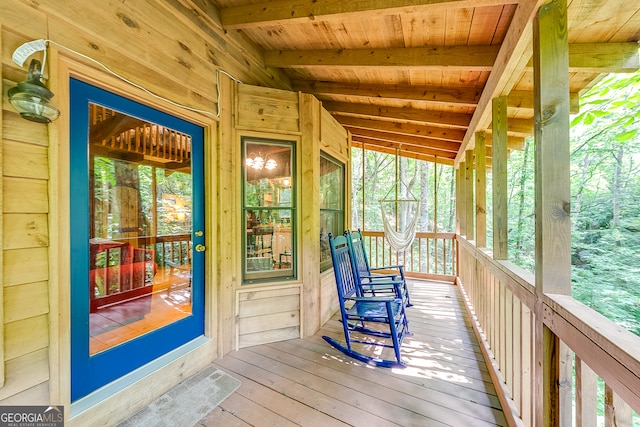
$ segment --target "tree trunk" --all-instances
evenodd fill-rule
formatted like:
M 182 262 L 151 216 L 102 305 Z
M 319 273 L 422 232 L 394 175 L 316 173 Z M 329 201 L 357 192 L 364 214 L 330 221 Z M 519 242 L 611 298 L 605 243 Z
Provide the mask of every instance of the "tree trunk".
M 114 160 L 115 174 L 115 183 L 113 207 L 115 211 L 118 225 L 114 233 L 114 238 L 133 238 L 138 237 L 141 223 L 140 216 L 142 213 L 140 208 L 141 204 L 139 187 L 140 185 L 137 165 L 126 162 L 118 161 Z

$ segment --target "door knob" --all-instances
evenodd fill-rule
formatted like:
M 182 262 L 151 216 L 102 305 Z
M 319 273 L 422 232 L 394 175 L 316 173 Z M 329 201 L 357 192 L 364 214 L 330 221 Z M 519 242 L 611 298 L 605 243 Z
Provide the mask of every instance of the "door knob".
M 197 244 L 195 247 L 195 251 L 198 252 L 202 252 L 206 250 L 206 248 L 205 246 L 201 244 Z

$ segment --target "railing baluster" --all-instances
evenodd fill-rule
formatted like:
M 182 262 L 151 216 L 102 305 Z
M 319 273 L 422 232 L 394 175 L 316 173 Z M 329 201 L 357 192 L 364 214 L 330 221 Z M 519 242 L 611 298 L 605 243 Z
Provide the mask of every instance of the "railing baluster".
M 597 377 L 594 371 L 590 368 L 577 356 L 575 356 L 576 400 L 576 427 L 597 427 Z
M 632 427 L 632 411 L 629 405 L 626 404 L 609 386 L 605 384 L 605 427 Z

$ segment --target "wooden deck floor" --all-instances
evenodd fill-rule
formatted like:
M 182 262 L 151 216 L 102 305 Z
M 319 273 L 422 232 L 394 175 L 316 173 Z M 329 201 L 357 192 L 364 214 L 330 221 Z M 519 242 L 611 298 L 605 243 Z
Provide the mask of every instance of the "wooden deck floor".
M 406 337 L 402 347 L 403 359 L 408 365 L 403 369 L 375 368 L 350 359 L 331 347 L 322 339 L 322 335 L 341 337 L 341 325 L 334 317 L 313 337 L 251 347 L 232 352 L 213 364 L 242 381 L 240 388 L 200 422 L 201 426 L 345 426 L 437 426 L 441 425 L 468 426 L 507 425 L 466 313 L 455 286 L 439 282 L 413 281 L 410 285 L 413 307 L 409 308 L 410 329 L 415 335 Z

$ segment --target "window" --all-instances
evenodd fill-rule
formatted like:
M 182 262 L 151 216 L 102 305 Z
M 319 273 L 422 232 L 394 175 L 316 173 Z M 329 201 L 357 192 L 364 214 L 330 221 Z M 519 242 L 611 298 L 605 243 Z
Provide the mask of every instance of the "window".
M 321 271 L 325 270 L 331 267 L 332 263 L 330 251 L 328 234 L 331 233 L 334 237 L 342 234 L 344 230 L 344 165 L 321 153 L 320 162 L 320 267 Z
M 295 272 L 295 190 L 293 178 L 294 148 L 293 142 L 264 140 L 257 140 L 253 138 L 243 138 L 244 158 L 243 225 L 245 227 L 244 236 L 244 281 L 249 284 L 257 280 L 295 278 Z

